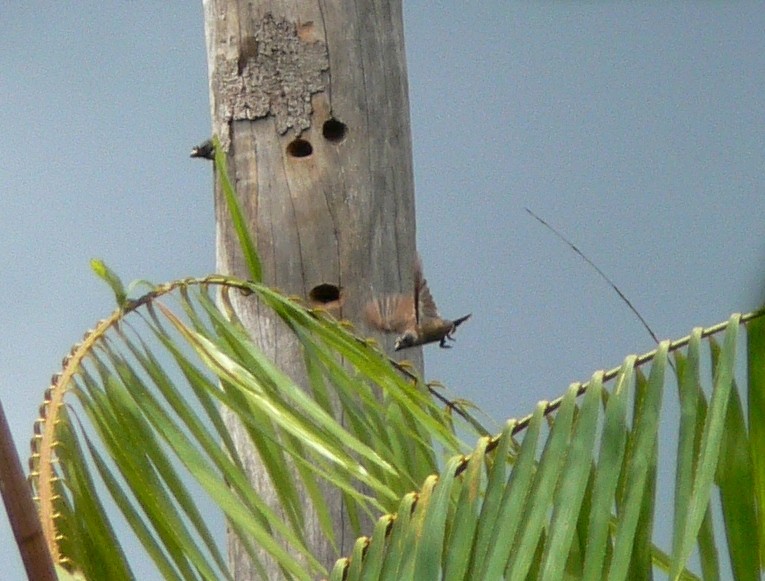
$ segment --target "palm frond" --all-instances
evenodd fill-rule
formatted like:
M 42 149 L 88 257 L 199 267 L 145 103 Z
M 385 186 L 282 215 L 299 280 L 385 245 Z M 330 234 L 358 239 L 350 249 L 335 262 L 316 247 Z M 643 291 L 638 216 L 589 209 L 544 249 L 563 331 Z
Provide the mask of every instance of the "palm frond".
M 131 579 L 135 576 L 116 522 L 121 520 L 166 579 L 230 579 L 220 542 L 197 506 L 196 494 L 204 494 L 220 508 L 257 570 L 265 577 L 264 552 L 278 564 L 285 579 L 310 579 L 326 573 L 333 579 L 629 579 L 649 577 L 657 567 L 674 579 L 719 578 L 730 569 L 736 579 L 758 578 L 765 561 L 765 327 L 761 312 L 741 315 L 640 356 L 628 356 L 617 369 L 596 372 L 588 383 L 573 383 L 561 398 L 539 404 L 531 415 L 507 422 L 502 433 L 492 438 L 464 404 L 446 398 L 404 365 L 394 362 L 323 311 L 309 309 L 260 283 L 261 265 L 225 172 L 223 155 L 215 151 L 225 193 L 252 282 L 217 275 L 160 285 L 133 301 L 119 278 L 99 260 L 92 266 L 114 291 L 119 307 L 74 347 L 46 392 L 33 440 L 29 475 L 38 499 L 44 534 L 57 564 L 88 579 Z M 308 385 L 298 385 L 257 348 L 232 305 L 231 293 L 249 294 L 269 317 L 290 329 L 299 344 Z M 338 547 L 329 494 L 340 490 L 346 515 L 360 535 L 364 514 L 376 521 L 370 537 L 360 536 L 351 555 L 338 560 L 329 574 L 312 553 L 305 532 L 305 495 L 329 545 Z M 665 405 L 667 384 L 676 379 L 679 413 L 672 506 L 658 497 L 660 461 L 670 457 L 660 436 L 671 420 Z M 255 447 L 279 508 L 250 484 L 240 445 Z M 671 547 L 660 549 L 653 536 L 657 523 L 672 515 Z M 249 441 L 238 442 L 229 434 L 224 417 L 241 423 Z M 747 359 L 743 361 L 737 348 L 740 323 L 748 323 Z M 478 439 L 472 452 L 455 434 L 460 431 Z M 746 372 L 747 394 L 743 398 L 735 375 Z M 708 366 L 701 361 L 705 346 L 711 358 Z M 725 332 L 721 347 L 715 336 Z
M 736 579 L 759 578 L 761 565 L 762 487 L 753 460 L 762 443 L 753 437 L 761 428 L 747 427 L 735 374 L 748 371 L 749 401 L 762 402 L 762 362 L 765 358 L 764 328 L 759 312 L 704 330 L 695 329 L 690 336 L 674 343 L 663 342 L 650 355 L 628 357 L 618 370 L 596 373 L 586 385 L 573 384 L 563 398 L 551 403 L 541 402 L 534 413 L 521 421 L 509 421 L 501 435 L 492 439 L 481 438 L 471 455 L 450 460 L 439 476 L 427 478 L 417 493 L 405 496 L 399 510 L 380 519 L 371 539 L 364 539 L 363 550 L 337 562 L 330 579 L 615 579 L 649 578 L 657 568 L 666 572 L 671 579 L 722 578 L 729 569 Z M 657 469 L 660 427 L 668 406 L 662 404 L 664 389 L 671 377 L 667 372 L 670 350 L 674 355 L 680 407 L 673 505 L 663 506 L 657 496 Z M 651 541 L 657 520 L 667 522 L 673 514 L 672 550 L 663 551 Z M 748 370 L 744 370 L 737 346 L 738 331 L 742 320 L 748 321 Z M 719 563 L 723 542 L 712 530 L 724 530 L 727 537 L 727 562 Z M 708 345 L 711 361 L 706 375 L 701 354 L 704 337 Z M 689 563 L 694 554 L 702 570 L 693 573 Z M 606 376 L 615 381 L 610 393 L 603 388 Z M 545 430 L 544 418 L 554 409 L 549 430 Z M 714 335 L 724 331 L 720 347 Z M 650 363 L 648 378 L 641 370 Z M 576 397 L 583 392 L 585 398 L 577 404 Z
M 308 578 L 324 569 L 309 552 L 303 533 L 302 490 L 310 496 L 328 540 L 335 543 L 333 524 L 321 482 L 343 492 L 351 518 L 394 510 L 400 496 L 438 468 L 437 445 L 452 454 L 464 449 L 452 431 L 452 419 L 427 396 L 427 391 L 415 376 L 400 374 L 381 353 L 324 314 L 312 312 L 260 284 L 215 277 L 173 282 L 125 304 L 74 348 L 47 393 L 33 447 L 32 482 L 38 496 L 48 541 L 57 561 L 92 578 L 132 578 L 106 505 L 114 505 L 165 578 L 217 579 L 229 576 L 219 542 L 196 507 L 189 483 L 205 492 L 221 509 L 255 561 L 255 545 L 271 554 L 289 578 Z M 227 304 L 229 292 L 250 292 L 291 327 L 303 346 L 311 391 L 305 392 L 261 353 Z M 245 427 L 278 494 L 282 513 L 277 512 L 250 485 L 245 467 L 223 423 L 222 413 L 233 414 Z M 334 389 L 347 425 L 336 421 L 328 390 Z M 220 287 L 222 309 L 216 306 L 208 291 Z

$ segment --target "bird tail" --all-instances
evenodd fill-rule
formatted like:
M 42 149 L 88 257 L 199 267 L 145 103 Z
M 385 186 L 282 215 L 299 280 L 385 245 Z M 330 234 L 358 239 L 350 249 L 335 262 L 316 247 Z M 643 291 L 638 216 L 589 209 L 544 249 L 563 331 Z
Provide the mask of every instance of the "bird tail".
M 452 323 L 453 325 L 453 329 L 456 329 L 460 324 L 469 319 L 472 315 L 472 313 L 470 313 L 453 321 Z

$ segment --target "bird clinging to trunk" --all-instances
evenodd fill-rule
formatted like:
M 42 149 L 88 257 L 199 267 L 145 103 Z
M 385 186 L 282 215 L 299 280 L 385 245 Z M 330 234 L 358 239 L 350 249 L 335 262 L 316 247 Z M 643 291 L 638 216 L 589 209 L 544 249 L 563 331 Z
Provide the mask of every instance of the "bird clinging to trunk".
M 214 160 L 215 154 L 214 144 L 212 139 L 208 139 L 203 143 L 192 148 L 190 156 L 192 158 L 201 158 L 209 160 Z
M 414 295 L 395 294 L 375 298 L 365 306 L 364 313 L 367 323 L 383 332 L 399 334 L 394 344 L 394 350 L 398 351 L 407 348 L 438 341 L 441 348 L 451 348 L 445 340 L 454 340 L 453 335 L 459 325 L 471 317 L 471 313 L 452 321 L 441 318 L 422 272 L 421 260 L 417 257 L 414 267 Z

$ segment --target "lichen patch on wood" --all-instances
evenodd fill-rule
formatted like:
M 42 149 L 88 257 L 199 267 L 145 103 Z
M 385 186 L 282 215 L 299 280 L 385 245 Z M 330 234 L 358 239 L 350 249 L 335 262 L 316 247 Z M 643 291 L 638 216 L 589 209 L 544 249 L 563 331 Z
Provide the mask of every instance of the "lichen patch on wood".
M 213 78 L 220 101 L 219 119 L 228 122 L 242 120 L 253 120 L 271 115 L 275 117 L 277 131 L 283 135 L 291 128 L 298 134 L 310 127 L 312 110 L 311 95 L 325 90 L 326 81 L 322 72 L 329 70 L 329 62 L 326 43 L 321 40 L 306 42 L 301 39 L 296 23 L 285 20 L 277 20 L 268 12 L 262 19 L 253 36 L 243 38 L 239 47 L 239 58 L 233 59 L 224 57 L 219 53 Z

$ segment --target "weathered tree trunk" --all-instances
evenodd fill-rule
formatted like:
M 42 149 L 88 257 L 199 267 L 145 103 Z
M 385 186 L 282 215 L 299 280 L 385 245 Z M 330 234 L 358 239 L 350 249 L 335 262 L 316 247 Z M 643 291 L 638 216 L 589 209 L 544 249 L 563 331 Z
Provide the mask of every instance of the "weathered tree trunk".
M 237 2 L 233 0 L 204 0 L 213 129 L 227 151 L 228 169 L 256 239 L 263 266 L 265 282 L 316 303 L 325 303 L 364 330 L 359 317 L 364 304 L 375 293 L 410 291 L 412 287 L 412 267 L 415 255 L 415 220 L 409 112 L 401 4 L 398 0 L 347 0 L 280 2 Z M 252 298 L 239 297 L 234 304 L 259 345 L 291 377 L 302 383 L 304 375 L 301 353 L 290 333 Z M 219 271 L 246 277 L 245 266 L 219 188 L 216 184 L 217 264 Z M 278 503 L 267 475 L 263 473 L 240 425 L 232 421 L 229 426 L 245 456 L 255 486 Z M 337 556 L 323 537 L 317 522 L 306 522 L 307 536 L 318 557 L 329 568 Z M 339 494 L 332 506 L 342 554 L 349 554 L 353 541 Z M 246 555 L 230 535 L 231 566 L 237 580 L 254 578 Z M 412 349 L 406 356 L 421 367 L 421 351 Z

